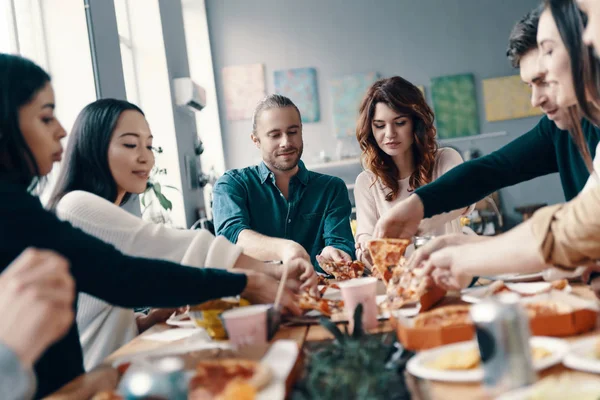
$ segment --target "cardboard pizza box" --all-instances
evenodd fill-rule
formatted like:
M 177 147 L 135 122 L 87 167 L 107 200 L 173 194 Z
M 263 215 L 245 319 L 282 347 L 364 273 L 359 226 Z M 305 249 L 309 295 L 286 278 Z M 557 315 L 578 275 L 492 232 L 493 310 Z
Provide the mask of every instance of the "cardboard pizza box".
M 594 330 L 596 326 L 600 308 L 597 302 L 589 300 L 561 291 L 554 290 L 547 293 L 531 297 L 521 299 L 522 304 L 550 301 L 556 301 L 567 305 L 571 307 L 573 311 L 564 314 L 545 316 L 540 316 L 530 319 L 530 330 L 532 335 L 537 336 L 550 336 L 559 337 L 572 336 Z
M 474 326 L 471 324 L 462 324 L 453 326 L 441 327 L 430 327 L 418 328 L 414 327 L 414 319 L 405 317 L 399 313 L 392 313 L 392 318 L 396 331 L 398 339 L 405 349 L 413 351 L 424 350 L 437 347 L 448 344 L 465 341 L 472 340 L 475 334 Z
M 554 290 L 548 293 L 522 299 L 521 304 L 533 303 L 541 301 L 555 301 L 566 304 L 572 308 L 571 312 L 562 314 L 536 317 L 529 319 L 531 336 L 546 336 L 561 337 L 578 335 L 595 329 L 600 309 L 597 302 L 584 299 L 572 294 Z M 428 349 L 444 345 L 473 339 L 475 331 L 473 324 L 463 324 L 447 327 L 414 328 L 413 319 L 393 312 L 392 318 L 395 325 L 398 338 L 406 349 L 415 351 Z

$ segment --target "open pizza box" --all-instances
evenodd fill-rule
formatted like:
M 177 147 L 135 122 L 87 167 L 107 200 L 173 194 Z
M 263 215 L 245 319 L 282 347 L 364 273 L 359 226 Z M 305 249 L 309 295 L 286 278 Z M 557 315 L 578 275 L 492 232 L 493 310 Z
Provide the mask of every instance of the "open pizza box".
M 547 293 L 522 299 L 521 304 L 545 302 L 549 301 L 563 304 L 571 308 L 570 312 L 551 315 L 547 315 L 530 318 L 530 331 L 533 336 L 553 336 L 558 337 L 571 336 L 593 330 L 596 326 L 599 309 L 597 302 L 584 299 L 572 294 L 554 290 Z M 393 318 L 399 340 L 406 349 L 415 351 L 428 349 L 457 342 L 472 340 L 475 332 L 473 324 L 463 323 L 449 326 L 435 327 L 414 327 L 414 318 L 408 318 L 404 316 L 395 314 Z
M 302 359 L 297 342 L 290 340 L 278 340 L 269 344 L 253 345 L 237 348 L 233 348 L 228 343 L 218 342 L 209 342 L 185 343 L 165 349 L 137 353 L 119 358 L 112 363 L 113 367 L 121 370 L 129 363 L 140 361 L 155 361 L 161 358 L 174 356 L 180 358 L 184 363 L 187 374 L 191 378 L 194 374 L 195 367 L 198 361 L 230 358 L 259 361 L 272 373 L 268 384 L 257 393 L 256 400 L 266 400 L 285 399 L 290 392 L 292 387 L 300 375 L 302 368 Z
M 553 290 L 547 293 L 522 299 L 521 304 L 545 302 L 551 301 L 566 305 L 571 308 L 571 312 L 554 315 L 542 315 L 530 319 L 530 330 L 532 335 L 537 336 L 547 336 L 562 337 L 575 335 L 593 330 L 596 326 L 598 315 L 600 308 L 597 302 L 579 297 L 562 291 Z

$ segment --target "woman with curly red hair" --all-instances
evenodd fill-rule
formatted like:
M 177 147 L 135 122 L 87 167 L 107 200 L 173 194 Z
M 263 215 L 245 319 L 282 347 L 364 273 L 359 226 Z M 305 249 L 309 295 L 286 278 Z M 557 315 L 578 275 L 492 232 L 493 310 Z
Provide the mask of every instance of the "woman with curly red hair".
M 462 158 L 458 152 L 450 148 L 438 148 L 433 112 L 426 102 L 422 93 L 416 86 L 399 76 L 377 80 L 371 87 L 361 103 L 356 133 L 362 152 L 362 162 L 365 169 L 357 178 L 354 192 L 357 210 L 357 228 L 356 232 L 357 258 L 363 260 L 359 245 L 369 240 L 379 217 L 396 203 L 408 197 L 417 188 L 431 182 L 455 166 L 463 162 Z M 465 208 L 431 218 L 421 223 L 420 230 L 423 234 L 436 235 L 461 232 L 460 216 L 469 212 L 469 208 Z

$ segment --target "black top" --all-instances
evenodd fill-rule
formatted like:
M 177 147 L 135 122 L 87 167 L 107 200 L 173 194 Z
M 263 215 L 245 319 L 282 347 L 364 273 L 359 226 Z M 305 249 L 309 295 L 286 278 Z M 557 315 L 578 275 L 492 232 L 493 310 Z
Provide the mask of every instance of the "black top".
M 25 186 L 13 183 L 0 176 L 0 271 L 4 270 L 16 257 L 28 247 L 53 250 L 67 258 L 71 264 L 71 272 L 76 283 L 76 291 L 90 294 L 117 306 L 128 308 L 140 306 L 165 307 L 176 307 L 188 304 L 197 304 L 210 299 L 241 294 L 246 285 L 246 276 L 215 269 L 201 269 L 181 266 L 170 262 L 125 256 L 113 247 L 59 219 L 53 214 L 45 210 L 38 199 L 28 193 Z M 82 352 L 75 322 L 65 336 L 46 351 L 34 366 L 38 381 L 36 398 L 47 395 L 84 372 Z
M 567 131 L 561 130 L 545 116 L 533 129 L 496 151 L 483 157 L 466 162 L 452 169 L 435 181 L 416 190 L 424 205 L 425 218 L 465 207 L 478 201 L 499 189 L 552 173 L 559 172 L 563 190 L 567 202 L 575 197 L 583 188 L 590 175 L 577 148 Z M 586 120 L 582 120 L 582 129 L 593 159 L 600 137 L 600 130 Z

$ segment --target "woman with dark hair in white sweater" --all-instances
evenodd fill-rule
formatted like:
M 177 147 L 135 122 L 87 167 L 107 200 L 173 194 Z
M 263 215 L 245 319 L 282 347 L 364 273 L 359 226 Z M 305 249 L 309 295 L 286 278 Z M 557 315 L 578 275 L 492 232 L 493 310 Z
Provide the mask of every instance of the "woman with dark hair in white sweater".
M 120 208 L 133 194 L 140 194 L 146 190 L 149 174 L 154 165 L 153 136 L 142 110 L 129 102 L 113 99 L 101 99 L 90 104 L 81 111 L 71 132 L 62 168 L 49 204 L 60 219 L 66 220 L 87 233 L 114 245 L 125 254 L 162 259 L 196 267 L 213 267 L 227 269 L 241 267 L 265 273 L 276 279 L 280 278 L 282 266 L 265 264 L 242 254 L 242 248 L 231 243 L 223 237 L 215 237 L 206 230 L 180 230 L 144 221 Z M 86 370 L 93 368 L 112 352 L 155 323 L 164 321 L 168 315 L 168 310 L 152 310 L 148 315 L 134 314 L 133 310 L 118 308 L 90 295 L 83 294 L 79 296 L 77 319 Z M 292 277 L 290 284 L 295 289 L 303 282 L 304 286 L 316 284 L 316 277 L 312 269 L 303 270 L 300 264 L 289 266 Z

